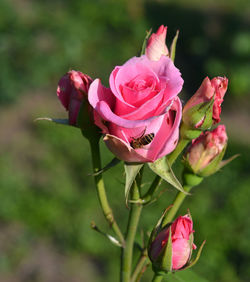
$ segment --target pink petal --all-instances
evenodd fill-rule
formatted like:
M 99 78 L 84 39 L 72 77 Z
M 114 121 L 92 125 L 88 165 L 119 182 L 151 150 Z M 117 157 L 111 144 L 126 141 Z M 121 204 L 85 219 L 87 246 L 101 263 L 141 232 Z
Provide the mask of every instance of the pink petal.
M 68 74 L 67 74 L 63 76 L 59 81 L 57 89 L 57 95 L 64 107 L 68 110 L 70 98 L 70 95 L 72 88 Z
M 172 251 L 173 249 L 172 258 L 172 266 L 174 270 L 177 270 L 183 267 L 187 262 L 189 258 L 191 250 L 189 243 L 189 241 L 185 239 L 177 239 L 172 242 Z
M 122 140 L 118 138 L 115 136 L 107 134 L 103 139 L 110 151 L 118 158 L 127 162 L 140 162 L 144 163 L 145 162 L 149 162 L 149 160 L 145 158 L 140 155 L 132 148 Z
M 167 142 L 164 143 L 163 147 L 161 147 L 161 148 L 157 155 L 154 156 L 155 160 L 156 159 L 160 158 L 168 154 L 174 150 L 178 142 L 179 136 L 179 126 L 181 121 L 182 113 L 182 106 L 179 98 L 176 98 L 176 99 L 173 106 L 176 112 L 174 122 L 172 127 L 168 134 Z M 164 138 L 164 131 L 165 133 L 164 125 L 161 129 L 159 136 L 159 138 Z M 168 120 L 167 121 L 168 116 L 166 114 L 165 119 L 166 124 Z M 165 124 L 165 128 L 167 127 Z
M 113 105 L 114 107 L 115 99 L 112 93 L 109 88 L 104 87 L 101 83 L 100 79 L 95 79 L 90 86 L 88 93 L 88 99 L 93 108 L 96 109 L 97 105 L 99 102 L 100 101 L 105 101 L 112 109 Z

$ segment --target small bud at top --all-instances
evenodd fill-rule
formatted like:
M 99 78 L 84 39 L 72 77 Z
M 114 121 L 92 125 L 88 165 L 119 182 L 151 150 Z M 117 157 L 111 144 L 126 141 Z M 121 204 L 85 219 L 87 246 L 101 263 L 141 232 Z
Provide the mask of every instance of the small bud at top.
M 146 52 L 145 50 L 146 55 L 150 60 L 154 61 L 158 61 L 161 57 L 163 55 L 167 56 L 169 52 L 168 53 L 168 49 L 165 43 L 166 39 L 167 29 L 168 28 L 163 26 L 165 25 L 161 25 L 156 33 L 153 33 L 150 37 L 147 43 Z

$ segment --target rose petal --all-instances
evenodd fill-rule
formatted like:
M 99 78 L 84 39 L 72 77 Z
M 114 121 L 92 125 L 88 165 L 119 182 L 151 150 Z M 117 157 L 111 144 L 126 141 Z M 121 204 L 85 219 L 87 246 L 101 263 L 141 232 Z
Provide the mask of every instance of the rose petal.
M 69 74 L 67 74 L 63 76 L 59 81 L 57 89 L 57 95 L 61 102 L 64 107 L 68 110 L 70 98 L 70 95 L 72 88 L 68 75 Z
M 148 162 L 151 161 L 147 159 L 138 154 L 136 151 L 122 140 L 118 138 L 115 136 L 107 134 L 103 139 L 110 151 L 118 158 L 127 162 Z
M 115 99 L 112 93 L 109 88 L 104 87 L 101 83 L 100 79 L 95 79 L 91 84 L 88 93 L 88 98 L 89 102 L 95 110 L 99 101 L 105 101 L 112 109 L 113 105 L 114 107 Z

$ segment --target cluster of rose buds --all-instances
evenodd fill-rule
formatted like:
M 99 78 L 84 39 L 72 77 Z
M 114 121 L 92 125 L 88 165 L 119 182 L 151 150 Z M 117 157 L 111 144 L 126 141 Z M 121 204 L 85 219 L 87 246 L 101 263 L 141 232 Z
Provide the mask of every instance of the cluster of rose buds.
M 83 130 L 87 130 L 85 121 L 78 122 L 82 103 L 87 103 L 87 112 L 90 118 L 85 117 L 87 122 L 91 121 L 104 136 L 104 141 L 109 149 L 118 159 L 128 162 L 139 163 L 154 162 L 174 151 L 178 143 L 179 137 L 192 142 L 184 158 L 184 163 L 188 172 L 199 177 L 207 176 L 216 172 L 221 166 L 221 162 L 224 155 L 227 143 L 227 135 L 223 124 L 211 131 L 202 132 L 220 122 L 221 106 L 228 84 L 228 79 L 224 77 L 205 78 L 197 91 L 185 105 L 182 112 L 182 105 L 178 95 L 182 91 L 183 81 L 180 71 L 175 66 L 173 60 L 173 47 L 167 49 L 166 42 L 167 27 L 161 25 L 157 32 L 152 34 L 148 40 L 145 51 L 145 55 L 131 58 L 121 66 L 116 66 L 110 74 L 108 88 L 103 86 L 100 79 L 91 79 L 88 75 L 73 70 L 64 75 L 59 82 L 57 94 L 61 102 L 68 112 L 69 124 L 79 127 Z M 148 249 L 149 255 L 154 267 L 155 271 L 164 271 L 169 272 L 187 268 L 192 265 L 191 258 L 192 250 L 196 248 L 193 242 L 193 224 L 190 214 L 178 217 L 174 222 L 168 224 L 159 230 L 153 232 Z

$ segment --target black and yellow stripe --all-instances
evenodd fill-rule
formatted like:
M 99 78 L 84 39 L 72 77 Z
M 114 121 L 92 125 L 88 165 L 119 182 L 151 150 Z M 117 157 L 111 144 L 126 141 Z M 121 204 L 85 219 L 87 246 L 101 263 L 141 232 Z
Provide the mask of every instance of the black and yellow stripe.
M 130 143 L 131 147 L 135 149 L 139 148 L 143 148 L 142 147 L 147 145 L 151 143 L 154 138 L 155 134 L 153 133 L 149 133 L 151 134 L 148 134 L 144 136 L 142 136 L 138 138 L 133 138 L 133 139 Z

